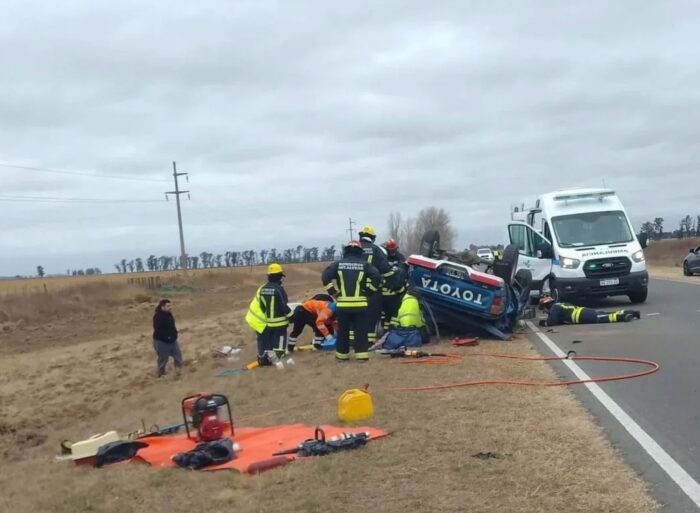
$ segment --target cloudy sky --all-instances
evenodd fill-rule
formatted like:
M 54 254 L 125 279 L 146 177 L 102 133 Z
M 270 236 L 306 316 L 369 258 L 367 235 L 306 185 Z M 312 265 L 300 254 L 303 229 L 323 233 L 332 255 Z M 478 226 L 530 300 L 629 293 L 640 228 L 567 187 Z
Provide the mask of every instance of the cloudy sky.
M 335 244 L 347 239 L 347 217 L 384 231 L 389 210 L 409 215 L 430 204 L 446 208 L 453 216 L 459 243 L 503 241 L 510 205 L 559 187 L 608 185 L 617 189 L 636 224 L 660 214 L 676 225 L 682 214 L 700 214 L 700 4 L 693 1 L 450 1 L 400 0 L 329 2 L 324 0 L 150 1 L 1 1 L 0 34 L 0 164 L 69 171 L 65 174 L 0 166 L 0 275 L 32 274 L 39 263 L 49 272 L 96 265 L 108 271 L 119 258 L 179 253 L 175 203 L 165 201 L 164 192 L 172 189 L 172 160 L 190 174 L 191 200 L 182 204 L 188 252 Z M 101 202 L 32 201 L 36 198 L 97 199 Z

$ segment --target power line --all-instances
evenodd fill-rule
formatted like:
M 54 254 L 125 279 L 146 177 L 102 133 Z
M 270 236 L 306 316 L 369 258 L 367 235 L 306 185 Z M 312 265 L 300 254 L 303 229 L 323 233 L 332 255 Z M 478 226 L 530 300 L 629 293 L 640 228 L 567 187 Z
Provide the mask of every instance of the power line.
M 95 178 L 101 178 L 131 181 L 155 182 L 161 183 L 167 181 L 162 179 L 143 178 L 135 177 L 128 177 L 116 175 L 93 173 L 89 173 L 76 171 L 58 170 L 47 168 L 10 164 L 8 163 L 0 163 L 0 167 L 27 170 L 38 172 L 58 174 L 68 175 L 83 176 Z
M 68 198 L 56 197 L 34 196 L 8 195 L 0 195 L 0 201 L 23 202 L 65 203 L 162 203 L 162 200 L 142 200 L 120 199 L 98 198 Z

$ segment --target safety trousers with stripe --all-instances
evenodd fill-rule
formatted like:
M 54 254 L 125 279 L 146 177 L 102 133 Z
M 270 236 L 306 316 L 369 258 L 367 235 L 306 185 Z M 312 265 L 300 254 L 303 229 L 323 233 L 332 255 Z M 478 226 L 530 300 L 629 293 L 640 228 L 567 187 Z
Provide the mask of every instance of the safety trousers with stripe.
M 339 360 L 348 360 L 350 348 L 350 331 L 354 331 L 354 339 L 353 343 L 355 352 L 355 358 L 358 360 L 365 360 L 369 358 L 368 348 L 369 348 L 367 332 L 368 308 L 361 307 L 359 308 L 338 308 L 336 312 L 336 316 L 338 323 L 338 331 L 336 343 L 336 358 Z
M 602 312 L 590 308 L 578 307 L 572 312 L 572 320 L 574 324 L 590 324 L 611 323 L 624 322 L 625 315 L 634 312 L 623 310 L 612 312 Z
M 392 324 L 394 325 L 398 324 L 398 314 L 402 301 L 403 293 L 397 293 L 393 294 L 383 294 L 381 299 L 382 303 L 382 318 L 381 320 L 384 331 L 387 331 Z
M 282 327 L 266 327 L 263 332 L 257 335 L 257 355 L 259 359 L 264 358 L 268 353 L 273 352 L 279 357 L 281 357 L 287 352 L 287 326 Z

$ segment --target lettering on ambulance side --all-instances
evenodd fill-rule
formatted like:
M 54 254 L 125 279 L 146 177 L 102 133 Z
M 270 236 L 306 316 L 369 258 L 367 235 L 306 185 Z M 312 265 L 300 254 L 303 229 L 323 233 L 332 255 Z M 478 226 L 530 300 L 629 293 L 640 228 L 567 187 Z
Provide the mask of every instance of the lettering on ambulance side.
M 478 305 L 483 305 L 481 293 L 474 294 L 471 290 L 466 290 L 462 291 L 459 287 L 454 287 L 447 283 L 439 284 L 437 280 L 433 280 L 425 277 L 421 277 L 422 284 L 423 288 L 431 290 L 447 296 L 453 297 L 468 302 L 474 303 Z

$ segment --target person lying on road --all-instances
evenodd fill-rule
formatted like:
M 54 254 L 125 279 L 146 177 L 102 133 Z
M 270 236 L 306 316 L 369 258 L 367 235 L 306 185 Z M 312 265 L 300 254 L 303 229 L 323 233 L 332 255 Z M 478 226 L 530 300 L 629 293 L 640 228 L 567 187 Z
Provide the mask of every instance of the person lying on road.
M 606 323 L 629 322 L 635 319 L 640 319 L 641 315 L 639 311 L 635 310 L 620 310 L 612 312 L 601 311 L 590 308 L 576 306 L 571 304 L 555 302 L 551 296 L 546 295 L 540 299 L 540 308 L 549 313 L 547 319 L 540 320 L 540 326 L 553 326 L 565 324 L 593 324 Z

